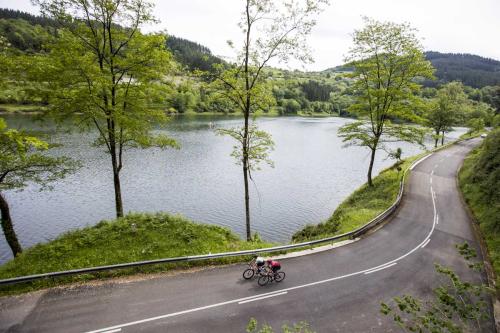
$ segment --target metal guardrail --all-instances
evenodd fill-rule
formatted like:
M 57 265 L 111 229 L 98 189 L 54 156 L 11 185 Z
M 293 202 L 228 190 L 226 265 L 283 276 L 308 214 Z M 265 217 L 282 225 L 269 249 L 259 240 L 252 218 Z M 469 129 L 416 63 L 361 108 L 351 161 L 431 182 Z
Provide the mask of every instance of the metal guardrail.
M 256 249 L 203 255 L 199 255 L 160 259 L 118 264 L 54 272 L 24 276 L 0 280 L 0 285 L 4 285 L 20 283 L 49 278 L 80 274 L 135 267 L 157 264 L 195 261 L 213 259 L 226 257 L 250 255 L 260 253 L 269 253 L 298 248 L 311 246 L 316 244 L 325 243 L 348 237 L 355 238 L 365 233 L 382 222 L 398 208 L 403 196 L 406 175 L 408 170 L 410 170 L 424 159 L 430 155 L 430 153 L 414 162 L 405 170 L 401 181 L 398 195 L 394 203 L 386 210 L 364 225 L 352 231 L 342 234 L 326 238 L 294 244 L 285 245 L 268 248 Z

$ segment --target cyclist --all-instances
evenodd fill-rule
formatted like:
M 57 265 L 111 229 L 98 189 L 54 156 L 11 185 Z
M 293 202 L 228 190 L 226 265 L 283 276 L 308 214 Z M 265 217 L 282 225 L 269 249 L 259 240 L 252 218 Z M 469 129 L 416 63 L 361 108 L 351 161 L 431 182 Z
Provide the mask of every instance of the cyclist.
M 276 274 L 281 268 L 281 264 L 277 261 L 270 259 L 268 259 L 267 262 L 267 266 L 272 269 L 273 274 Z
M 257 267 L 257 272 L 260 272 L 262 269 L 265 263 L 265 259 L 259 256 L 256 256 L 255 259 L 255 263 Z

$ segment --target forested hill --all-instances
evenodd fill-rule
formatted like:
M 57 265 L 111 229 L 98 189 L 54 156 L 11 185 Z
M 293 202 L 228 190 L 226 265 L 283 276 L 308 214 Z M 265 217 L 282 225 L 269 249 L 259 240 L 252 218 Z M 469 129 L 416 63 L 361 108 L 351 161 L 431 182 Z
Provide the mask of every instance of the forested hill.
M 53 34 L 57 26 L 57 22 L 48 18 L 37 16 L 21 11 L 3 8 L 0 8 L 0 34 L 7 38 L 7 39 L 13 47 L 22 51 L 32 53 L 40 52 L 43 44 L 49 34 Z M 213 55 L 207 47 L 191 41 L 173 36 L 168 36 L 166 44 L 167 48 L 171 50 L 178 62 L 190 69 L 210 70 L 213 64 L 224 62 L 221 59 Z
M 430 61 L 436 69 L 435 75 L 437 80 L 424 82 L 425 86 L 435 87 L 444 83 L 455 81 L 460 81 L 464 84 L 476 88 L 480 88 L 488 86 L 500 85 L 500 61 L 471 54 L 449 53 L 442 53 L 433 51 L 425 52 L 426 58 Z M 346 65 L 342 65 L 325 70 L 324 72 L 340 72 L 351 71 L 354 69 Z
M 427 85 L 433 86 L 444 82 L 457 81 L 461 81 L 466 85 L 477 88 L 496 85 L 500 85 L 500 61 L 469 54 L 443 53 L 430 51 L 425 53 L 427 59 L 431 61 L 436 70 L 435 76 L 439 79 L 433 82 L 427 82 Z
M 168 36 L 166 44 L 167 46 L 172 52 L 176 58 L 180 62 L 192 70 L 197 69 L 207 71 L 212 69 L 213 64 L 218 64 L 224 62 L 222 60 L 211 53 L 210 49 L 202 45 L 189 40 L 173 36 Z

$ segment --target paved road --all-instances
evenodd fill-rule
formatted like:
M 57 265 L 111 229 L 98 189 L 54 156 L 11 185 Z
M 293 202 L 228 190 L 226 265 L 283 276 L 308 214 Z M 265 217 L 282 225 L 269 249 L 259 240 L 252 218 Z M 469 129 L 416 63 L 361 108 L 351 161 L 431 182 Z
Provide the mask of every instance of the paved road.
M 33 295 L 0 300 L 0 330 L 11 332 L 243 332 L 250 316 L 279 328 L 284 323 L 306 320 L 317 332 L 384 332 L 399 331 L 388 319 L 379 313 L 379 302 L 407 293 L 427 297 L 437 282 L 433 264 L 437 262 L 454 268 L 462 274 L 470 274 L 453 245 L 466 241 L 472 244 L 476 243 L 470 226 L 470 222 L 460 200 L 455 181 L 456 172 L 465 155 L 479 141 L 475 140 L 462 143 L 431 155 L 414 169 L 402 204 L 392 221 L 376 232 L 362 240 L 329 251 L 281 261 L 287 277 L 282 283 L 259 287 L 255 281 L 245 281 L 240 277 L 245 265 L 238 265 L 209 269 L 203 271 L 128 283 L 107 284 L 95 287 L 81 287 L 70 290 L 53 290 Z

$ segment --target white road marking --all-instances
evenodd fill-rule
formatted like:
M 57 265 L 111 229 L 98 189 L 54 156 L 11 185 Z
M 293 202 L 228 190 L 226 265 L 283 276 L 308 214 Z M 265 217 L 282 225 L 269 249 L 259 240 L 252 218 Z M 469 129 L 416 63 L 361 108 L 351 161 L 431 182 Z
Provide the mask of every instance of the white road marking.
M 436 197 L 431 184 L 431 188 L 430 188 L 433 206 L 434 216 L 432 227 L 429 233 L 421 243 L 405 254 L 395 259 L 380 265 L 356 272 L 319 281 L 282 289 L 267 293 L 260 294 L 248 297 L 236 299 L 218 303 L 200 307 L 153 317 L 108 327 L 86 332 L 87 333 L 108 333 L 113 330 L 166 318 L 177 316 L 185 314 L 222 306 L 237 303 L 248 300 L 253 300 L 257 298 L 265 298 L 264 296 L 277 294 L 287 292 L 292 290 L 304 288 L 326 283 L 370 272 L 374 272 L 380 269 L 387 268 L 394 265 L 420 248 L 427 242 L 428 242 L 435 229 L 438 219 L 436 204 Z M 413 167 L 432 155 L 430 154 L 425 157 L 414 165 Z
M 434 173 L 434 168 L 431 172 L 431 177 L 432 177 Z
M 428 239 L 427 240 L 421 247 L 421 248 L 425 248 L 426 245 L 430 242 L 430 238 Z
M 238 302 L 238 304 L 243 304 L 247 303 L 264 299 L 277 296 L 283 295 L 289 293 L 286 291 L 284 292 L 277 293 L 270 295 L 266 295 L 268 296 L 254 298 L 247 300 Z
M 374 270 L 370 270 L 370 271 L 364 273 L 365 275 L 369 274 L 382 270 L 386 269 L 393 266 L 397 264 L 397 262 L 395 262 L 389 265 L 386 265 L 380 268 Z
M 114 333 L 122 331 L 121 330 L 121 328 L 117 328 L 119 329 L 116 329 L 108 331 L 102 332 L 105 333 Z
M 422 162 L 429 157 L 435 153 L 432 153 L 424 157 L 416 163 L 409 169 L 412 170 L 418 165 L 418 164 Z
M 433 180 L 432 176 L 430 179 L 430 184 L 432 184 Z
M 436 224 L 439 224 L 439 216 L 437 213 L 436 218 Z

